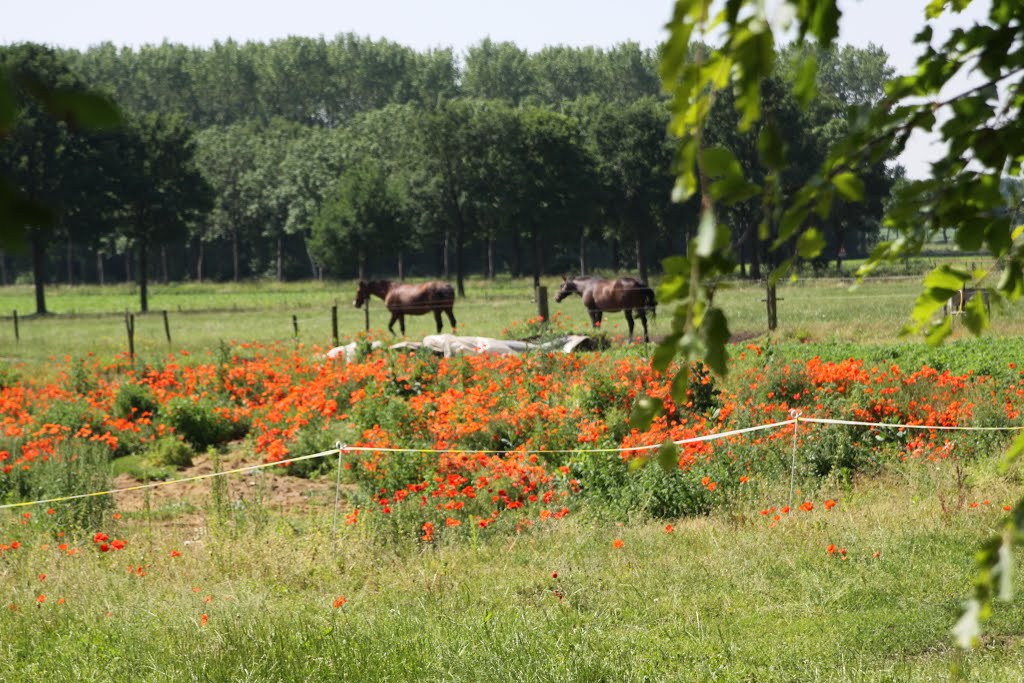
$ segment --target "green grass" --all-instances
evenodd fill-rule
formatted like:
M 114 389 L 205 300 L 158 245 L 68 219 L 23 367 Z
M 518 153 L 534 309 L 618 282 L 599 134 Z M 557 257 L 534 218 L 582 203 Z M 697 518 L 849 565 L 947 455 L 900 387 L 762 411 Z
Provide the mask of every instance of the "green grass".
M 135 316 L 135 350 L 144 361 L 162 357 L 170 350 L 196 353 L 215 349 L 222 341 L 250 342 L 297 341 L 305 345 L 327 348 L 331 345 L 331 307 L 338 305 L 339 336 L 344 344 L 364 331 L 364 313 L 350 305 L 355 292 L 354 283 L 300 283 L 186 284 L 152 287 L 151 314 Z M 44 365 L 50 357 L 80 357 L 90 352 L 106 358 L 127 351 L 124 311 L 137 309 L 136 294 L 127 286 L 49 288 L 48 305 L 55 314 L 41 318 L 23 314 L 32 309 L 32 289 L 26 286 L 0 287 L 0 311 L 20 310 L 19 341 L 15 340 L 12 316 L 0 319 L 0 360 Z M 779 287 L 779 327 L 773 337 L 780 340 L 840 341 L 874 344 L 890 344 L 908 318 L 921 284 L 918 277 L 871 280 L 851 291 L 848 279 L 805 279 Z M 506 278 L 493 282 L 475 278 L 467 281 L 467 297 L 458 301 L 455 308 L 460 334 L 501 337 L 510 324 L 536 316 L 531 282 L 527 279 L 513 281 Z M 745 283 L 721 288 L 715 302 L 726 311 L 733 334 L 748 337 L 767 333 L 763 287 Z M 559 313 L 571 329 L 586 333 L 590 324 L 578 297 L 555 305 L 553 297 L 560 279 L 546 278 L 552 314 Z M 1024 313 L 1018 305 L 993 310 L 992 334 L 998 337 L 1024 337 Z M 406 318 L 407 338 L 416 339 L 436 331 L 430 315 Z M 371 300 L 371 330 L 386 339 L 389 316 L 379 300 Z M 606 315 L 604 332 L 623 338 L 628 330 L 623 315 Z M 670 330 L 670 308 L 661 306 L 661 315 L 651 323 L 651 335 L 664 335 Z M 166 340 L 161 310 L 169 311 L 172 342 Z M 955 338 L 970 336 L 958 324 Z M 299 334 L 294 334 L 292 316 L 298 318 Z
M 382 547 L 357 528 L 344 527 L 335 551 L 330 538 L 330 508 L 315 518 L 279 520 L 261 532 L 222 523 L 220 532 L 163 527 L 140 518 L 115 523 L 110 535 L 129 539 L 126 550 L 102 554 L 87 546 L 78 557 L 59 557 L 52 540 L 18 525 L 12 514 L 0 525 L 0 538 L 20 537 L 23 547 L 0 557 L 0 588 L 14 609 L 0 610 L 0 662 L 7 681 L 120 680 L 200 680 L 703 681 L 948 681 L 950 667 L 962 660 L 971 681 L 1015 681 L 1024 675 L 1019 635 L 1024 629 L 1024 611 L 1000 607 L 981 650 L 961 656 L 948 637 L 972 571 L 969 551 L 993 525 L 998 510 L 965 508 L 945 516 L 931 493 L 935 477 L 949 478 L 949 468 L 923 476 L 918 468 L 833 493 L 841 502 L 833 511 L 798 514 L 771 530 L 757 513 L 679 520 L 670 535 L 661 524 L 638 520 L 623 526 L 583 511 L 550 526 L 518 536 L 464 539 L 432 548 Z M 999 501 L 1011 494 L 1012 483 L 980 474 L 971 496 Z M 830 542 L 848 549 L 844 562 L 824 551 Z M 146 577 L 126 571 L 128 565 L 145 567 Z M 331 606 L 338 594 L 349 600 L 340 610 Z
M 85 529 L 74 542 L 84 552 L 71 558 L 59 552 L 44 510 L 0 512 L 0 544 L 21 541 L 21 549 L 0 553 L 0 665 L 4 681 L 124 680 L 725 681 L 946 681 L 957 664 L 971 681 L 1024 681 L 1024 610 L 999 604 L 979 650 L 964 655 L 953 647 L 950 631 L 971 583 L 973 549 L 997 528 L 1001 507 L 1020 496 L 1020 475 L 997 476 L 989 459 L 972 464 L 966 501 L 991 500 L 992 505 L 943 511 L 956 492 L 950 465 L 914 463 L 846 484 L 826 480 L 806 497 L 839 499 L 836 509 L 795 515 L 772 530 L 758 510 L 786 499 L 785 482 L 767 482 L 709 517 L 676 520 L 673 534 L 648 519 L 614 520 L 606 510 L 575 507 L 568 517 L 522 534 L 476 533 L 469 529 L 436 547 L 383 543 L 370 527 L 344 527 L 336 546 L 331 539 L 332 508 L 327 504 L 312 518 L 268 512 L 214 497 L 205 509 L 186 502 L 129 514 L 101 529 Z M 780 288 L 780 328 L 770 344 L 780 358 L 808 355 L 914 363 L 991 372 L 1004 368 L 1024 330 L 1019 306 L 995 312 L 992 340 L 961 340 L 936 352 L 892 343 L 920 287 L 917 278 L 866 282 L 851 294 L 846 281 L 804 280 Z M 352 283 L 154 286 L 152 308 L 170 310 L 174 348 L 205 356 L 223 341 L 291 341 L 293 313 L 300 319 L 300 343 L 326 347 L 330 342 L 330 306 L 337 302 L 343 339 L 362 331 L 362 312 L 351 308 Z M 21 341 L 15 344 L 10 318 L 0 323 L 0 355 L 29 377 L 53 371 L 49 356 L 113 355 L 125 350 L 123 312 L 138 305 L 130 287 L 50 288 L 51 317 L 21 319 Z M 536 314 L 529 280 L 470 281 L 455 311 L 464 334 L 493 335 Z M 721 290 L 715 300 L 727 310 L 733 333 L 763 334 L 762 288 L 745 285 Z M 146 361 L 160 361 L 168 350 L 159 313 L 137 317 L 136 351 Z M 0 288 L 0 310 L 31 309 L 29 287 Z M 122 552 L 98 553 L 90 539 L 99 530 L 129 541 Z M 555 305 L 575 329 L 586 330 L 586 316 L 578 299 Z M 434 332 L 432 318 L 407 319 L 410 338 Z M 373 300 L 373 327 L 385 327 L 382 303 Z M 124 458 L 115 472 L 147 467 L 143 460 Z M 829 543 L 848 549 L 846 562 L 826 555 Z M 604 330 L 624 335 L 623 317 L 614 315 Z M 666 333 L 671 315 L 663 309 L 652 332 Z M 340 610 L 330 606 L 339 594 L 349 600 Z

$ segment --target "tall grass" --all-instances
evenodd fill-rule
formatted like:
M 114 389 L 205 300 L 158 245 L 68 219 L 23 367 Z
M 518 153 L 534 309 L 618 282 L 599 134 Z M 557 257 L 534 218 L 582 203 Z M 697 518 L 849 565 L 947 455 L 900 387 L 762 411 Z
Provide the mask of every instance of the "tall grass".
M 926 476 L 911 468 L 853 489 L 833 491 L 840 504 L 827 514 L 786 517 L 773 529 L 758 517 L 727 515 L 676 521 L 670 534 L 661 523 L 636 522 L 622 527 L 582 513 L 525 534 L 413 549 L 379 545 L 358 526 L 344 527 L 335 552 L 330 538 L 328 509 L 313 518 L 282 520 L 238 534 L 165 526 L 148 532 L 140 519 L 111 522 L 109 528 L 129 540 L 124 551 L 102 553 L 82 538 L 82 554 L 67 558 L 45 532 L 5 515 L 0 539 L 21 538 L 22 548 L 0 555 L 0 587 L 10 608 L 0 611 L 1 657 L 5 681 L 122 680 L 198 680 L 707 681 L 947 681 L 952 664 L 965 666 L 970 681 L 1021 681 L 1024 663 L 1016 638 L 1024 627 L 1022 610 L 999 611 L 984 648 L 964 657 L 950 646 L 949 630 L 971 572 L 967 548 L 996 520 L 994 505 L 943 512 L 930 488 L 953 475 L 944 467 Z M 967 496 L 1002 501 L 1013 492 L 1011 484 L 978 470 Z M 846 559 L 826 553 L 829 543 L 846 549 Z

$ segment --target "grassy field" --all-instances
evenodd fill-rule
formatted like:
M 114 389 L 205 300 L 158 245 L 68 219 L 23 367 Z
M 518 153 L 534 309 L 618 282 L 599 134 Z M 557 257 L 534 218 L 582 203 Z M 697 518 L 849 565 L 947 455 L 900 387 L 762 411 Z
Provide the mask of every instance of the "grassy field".
M 303 283 L 187 284 L 153 287 L 149 315 L 136 315 L 135 349 L 142 358 L 161 356 L 171 349 L 195 352 L 216 348 L 220 342 L 269 342 L 295 339 L 293 315 L 299 322 L 298 341 L 306 345 L 331 346 L 331 307 L 338 305 L 339 335 L 344 343 L 365 331 L 364 311 L 352 307 L 355 283 Z M 0 287 L 0 311 L 19 311 L 19 342 L 15 338 L 11 313 L 0 318 L 0 359 L 44 364 L 51 356 L 80 356 L 91 352 L 105 357 L 128 350 L 124 313 L 138 309 L 137 295 L 130 286 L 86 287 L 53 287 L 48 290 L 48 306 L 55 315 L 40 317 L 24 315 L 33 309 L 32 289 L 27 286 Z M 871 280 L 851 290 L 849 279 L 808 279 L 782 285 L 779 290 L 779 327 L 773 337 L 782 340 L 848 341 L 870 343 L 890 343 L 909 314 L 920 287 L 920 279 L 910 276 Z M 468 280 L 466 298 L 458 301 L 455 309 L 460 334 L 502 337 L 511 325 L 537 315 L 530 280 Z M 767 333 L 763 288 L 752 284 L 739 284 L 721 289 L 715 300 L 727 313 L 733 334 L 744 338 Z M 564 326 L 585 333 L 590 323 L 578 297 L 556 304 L 552 300 L 560 279 L 550 277 L 544 281 L 551 295 L 550 308 L 562 318 Z M 1024 335 L 1024 312 L 1019 305 L 994 309 L 992 331 L 996 336 L 1017 337 Z M 430 315 L 406 318 L 407 338 L 415 339 L 436 332 Z M 389 316 L 380 300 L 371 300 L 371 331 L 386 339 Z M 628 330 L 623 315 L 606 315 L 604 330 L 617 337 Z M 665 309 L 651 324 L 651 334 L 657 336 L 669 331 L 670 317 Z M 166 342 L 162 311 L 167 309 L 173 342 Z M 958 337 L 966 336 L 962 329 L 955 330 Z
M 0 611 L 0 662 L 7 681 L 134 680 L 719 681 L 946 681 L 953 666 L 962 667 L 966 681 L 1024 681 L 1024 659 L 1019 646 L 1024 613 L 1014 606 L 997 611 L 984 648 L 965 655 L 952 646 L 948 632 L 971 574 L 970 548 L 992 528 L 1000 511 L 992 504 L 943 512 L 932 493 L 955 480 L 951 467 L 928 470 L 898 471 L 851 488 L 831 491 L 842 502 L 825 515 L 785 518 L 772 529 L 755 512 L 675 521 L 670 533 L 663 522 L 635 520 L 624 524 L 584 510 L 546 528 L 507 538 L 464 539 L 418 551 L 387 546 L 343 526 L 336 547 L 331 540 L 329 507 L 313 517 L 271 518 L 265 526 L 255 526 L 236 511 L 208 512 L 207 525 L 183 526 L 146 520 L 142 513 L 111 522 L 105 530 L 131 539 L 123 551 L 100 554 L 87 539 L 80 554 L 68 557 L 56 549 L 56 541 L 6 522 L 0 533 L 22 537 L 22 547 L 0 558 L 4 599 L 12 608 Z M 981 472 L 966 487 L 967 500 L 1006 501 L 1017 488 Z M 846 552 L 827 553 L 830 543 Z
M 522 530 L 479 532 L 473 524 L 447 530 L 436 542 L 420 542 L 418 524 L 398 542 L 371 516 L 352 526 L 344 521 L 359 499 L 345 487 L 337 539 L 332 538 L 334 475 L 308 482 L 274 472 L 265 476 L 303 504 L 278 507 L 251 493 L 258 479 L 233 475 L 228 486 L 203 481 L 175 500 L 175 485 L 161 489 L 162 495 L 121 494 L 99 524 L 59 527 L 43 507 L 0 510 L 0 670 L 5 681 L 137 680 L 288 681 L 380 680 L 467 681 L 947 681 L 956 669 L 960 681 L 1024 681 L 1024 613 L 1017 604 L 998 606 L 979 649 L 963 654 L 950 635 L 973 575 L 973 550 L 1000 527 L 1001 514 L 1021 496 L 1021 472 L 999 474 L 994 464 L 1005 440 L 978 441 L 968 458 L 906 463 L 798 480 L 798 498 L 819 501 L 812 513 L 761 514 L 785 504 L 790 488 L 785 463 L 704 516 L 659 520 L 590 503 Z M 352 309 L 353 283 L 154 286 L 151 308 L 170 311 L 174 350 L 215 354 L 222 342 L 292 341 L 292 315 L 299 317 L 299 341 L 308 347 L 330 345 L 330 307 L 337 302 L 343 342 L 361 333 L 363 312 Z M 857 356 L 882 365 L 903 353 L 910 368 L 921 363 L 893 340 L 920 287 L 918 278 L 893 278 L 866 283 L 850 293 L 848 280 L 803 280 L 780 288 L 780 330 L 757 340 L 774 353 L 764 371 L 803 355 Z M 24 378 L 50 377 L 64 356 L 111 358 L 125 349 L 123 313 L 138 303 L 130 287 L 48 289 L 53 316 L 22 318 L 18 343 L 9 318 L 0 323 L 0 366 L 13 363 Z M 1024 323 L 1019 306 L 994 311 L 993 339 L 974 341 L 957 329 L 957 345 L 928 358 L 934 367 L 974 368 L 1008 384 L 1020 382 L 1016 365 Z M 528 280 L 470 281 L 456 311 L 462 333 L 501 336 L 506 328 L 536 315 Z M 764 334 L 761 288 L 736 286 L 716 294 L 738 336 Z M 169 350 L 159 313 L 137 317 L 137 351 L 144 361 L 160 364 Z M 0 310 L 30 310 L 31 289 L 0 288 Z M 587 329 L 582 304 L 572 299 L 556 306 L 565 328 Z M 228 446 L 227 454 L 251 462 L 257 457 L 251 438 Z M 433 321 L 423 317 L 406 320 L 410 339 L 434 332 Z M 102 551 L 96 533 L 127 542 L 123 549 Z M 370 310 L 378 332 L 387 323 L 377 299 Z M 663 310 L 651 332 L 667 332 L 669 313 Z M 636 347 L 609 352 L 618 360 L 645 352 Z M 604 330 L 624 335 L 622 316 Z

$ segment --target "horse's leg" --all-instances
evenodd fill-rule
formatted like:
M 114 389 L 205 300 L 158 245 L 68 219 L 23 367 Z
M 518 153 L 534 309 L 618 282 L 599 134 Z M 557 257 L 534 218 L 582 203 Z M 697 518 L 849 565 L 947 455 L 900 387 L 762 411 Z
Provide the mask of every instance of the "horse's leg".
M 599 320 L 599 312 L 596 310 L 588 310 L 588 314 L 591 320 L 593 329 L 599 328 L 600 321 Z
M 388 326 L 389 331 L 392 335 L 396 335 L 395 334 L 393 327 L 396 321 L 399 317 L 398 314 L 393 312 L 391 316 L 391 319 Z M 403 333 L 404 335 L 404 328 Z
M 435 309 L 433 312 L 436 324 L 438 335 L 442 332 L 443 327 L 440 309 Z
M 455 332 L 457 323 L 455 317 L 454 317 L 452 308 L 446 308 L 445 311 L 450 322 L 453 333 Z
M 404 322 L 404 314 L 399 314 L 398 317 L 402 336 L 406 336 L 406 330 Z
M 634 331 L 634 321 L 632 312 L 628 308 L 624 310 L 624 314 L 627 321 L 629 337 L 628 335 L 629 342 L 632 342 L 632 339 Z
M 641 321 L 643 327 L 644 335 L 644 342 L 649 344 L 649 340 L 646 311 L 642 308 L 641 308 L 637 310 L 637 314 Z

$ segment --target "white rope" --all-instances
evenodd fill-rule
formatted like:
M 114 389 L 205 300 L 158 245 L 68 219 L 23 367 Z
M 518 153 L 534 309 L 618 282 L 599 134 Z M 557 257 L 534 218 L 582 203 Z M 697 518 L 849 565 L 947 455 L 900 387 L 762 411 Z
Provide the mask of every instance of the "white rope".
M 524 449 L 520 451 L 513 449 L 500 450 L 478 449 L 448 449 L 400 447 L 344 446 L 342 451 L 350 451 L 404 453 L 408 452 L 464 455 L 475 454 L 580 454 L 638 452 L 660 448 L 662 443 L 630 447 L 620 447 L 585 449 Z M 672 441 L 677 445 L 682 445 L 717 440 L 733 436 L 785 426 L 796 423 L 795 419 L 782 421 L 722 432 L 708 434 Z
M 332 449 L 327 451 L 270 462 L 188 477 L 137 485 L 116 489 L 64 496 L 32 501 L 27 501 L 0 505 L 0 510 L 36 505 L 61 502 L 146 489 L 151 489 L 159 487 L 202 480 L 216 477 L 247 472 L 327 456 L 339 451 L 336 449 Z
M 132 491 L 149 489 L 264 469 L 327 456 L 337 453 L 339 457 L 334 514 L 334 532 L 336 536 L 340 488 L 341 457 L 344 452 L 434 453 L 445 454 L 569 454 L 624 453 L 653 450 L 660 447 L 662 443 L 622 448 L 570 449 L 525 449 L 521 451 L 468 449 L 429 449 L 410 447 L 383 447 L 343 445 L 339 442 L 335 448 L 322 452 L 237 468 L 188 477 L 101 491 L 23 502 L 0 504 L 0 510 L 68 501 Z M 744 434 L 794 425 L 793 448 L 791 468 L 790 509 L 794 490 L 798 424 L 802 422 L 824 424 L 865 426 L 875 428 L 937 430 L 994 431 L 1015 431 L 1024 430 L 1024 426 L 1008 427 L 971 427 L 880 423 L 823 418 L 804 418 L 797 410 L 791 410 L 791 419 L 722 432 L 708 434 L 673 441 L 677 446 L 718 440 Z
M 823 418 L 816 418 L 798 417 L 798 421 L 811 423 L 864 426 L 876 428 L 886 428 L 930 430 L 963 431 L 1017 431 L 1024 430 L 1024 426 L 998 427 L 956 426 L 887 423 L 857 421 Z

